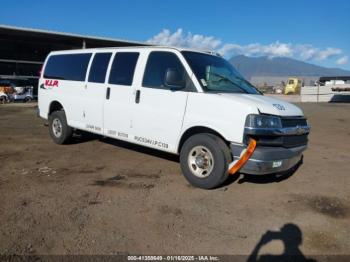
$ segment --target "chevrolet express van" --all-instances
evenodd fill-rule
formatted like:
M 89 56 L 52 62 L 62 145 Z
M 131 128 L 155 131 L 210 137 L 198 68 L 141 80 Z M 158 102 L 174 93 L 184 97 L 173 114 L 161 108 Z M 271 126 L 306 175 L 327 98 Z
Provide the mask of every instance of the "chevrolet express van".
M 145 47 L 111 48 L 56 51 L 49 54 L 45 62 L 39 82 L 39 115 L 49 121 L 49 131 L 54 143 L 61 144 L 68 142 L 75 130 L 82 130 L 179 155 L 182 172 L 187 180 L 194 186 L 207 189 L 218 187 L 230 174 L 241 173 L 260 175 L 280 172 L 290 169 L 300 161 L 307 146 L 309 127 L 302 111 L 295 105 L 263 95 L 237 72 L 229 62 L 217 55 L 187 49 L 151 46 Z

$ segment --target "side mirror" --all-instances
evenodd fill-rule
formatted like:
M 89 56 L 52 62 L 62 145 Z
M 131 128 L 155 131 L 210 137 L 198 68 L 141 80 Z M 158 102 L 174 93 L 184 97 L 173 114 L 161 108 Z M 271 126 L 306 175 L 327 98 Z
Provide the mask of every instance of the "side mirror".
M 185 88 L 186 82 L 185 83 L 184 73 L 174 68 L 168 68 L 165 75 L 165 85 L 175 90 L 179 90 L 183 88 Z

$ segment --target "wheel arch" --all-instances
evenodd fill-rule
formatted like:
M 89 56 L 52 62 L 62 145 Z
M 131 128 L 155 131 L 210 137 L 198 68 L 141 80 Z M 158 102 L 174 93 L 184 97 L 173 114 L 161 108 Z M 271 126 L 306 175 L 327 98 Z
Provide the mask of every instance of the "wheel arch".
M 229 146 L 229 143 L 227 139 L 219 132 L 211 128 L 203 126 L 196 126 L 188 128 L 185 132 L 182 133 L 177 149 L 177 153 L 180 153 L 182 147 L 186 140 L 192 136 L 198 134 L 205 133 L 209 133 L 215 135 L 219 137 Z
M 51 102 L 49 108 L 48 115 L 50 115 L 55 111 L 65 110 L 64 109 L 63 105 L 59 102 L 60 101 L 55 100 Z

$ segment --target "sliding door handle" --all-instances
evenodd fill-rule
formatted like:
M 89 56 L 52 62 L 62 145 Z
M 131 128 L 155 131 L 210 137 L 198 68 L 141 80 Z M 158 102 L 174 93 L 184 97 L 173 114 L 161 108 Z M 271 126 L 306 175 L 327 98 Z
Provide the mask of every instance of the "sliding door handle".
M 140 90 L 137 90 L 135 96 L 135 103 L 137 103 L 137 105 L 140 101 Z
M 108 87 L 106 91 L 106 99 L 109 100 L 110 98 L 110 87 Z

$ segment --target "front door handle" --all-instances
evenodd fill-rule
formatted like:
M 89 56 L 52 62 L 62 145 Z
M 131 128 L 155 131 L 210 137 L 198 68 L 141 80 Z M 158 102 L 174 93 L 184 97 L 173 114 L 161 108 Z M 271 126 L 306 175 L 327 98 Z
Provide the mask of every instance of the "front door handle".
M 109 100 L 110 98 L 110 87 L 108 87 L 106 91 L 106 99 Z
M 137 90 L 135 96 L 135 103 L 137 103 L 137 105 L 140 101 L 140 90 Z

